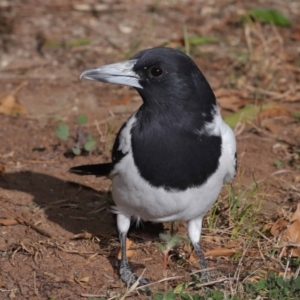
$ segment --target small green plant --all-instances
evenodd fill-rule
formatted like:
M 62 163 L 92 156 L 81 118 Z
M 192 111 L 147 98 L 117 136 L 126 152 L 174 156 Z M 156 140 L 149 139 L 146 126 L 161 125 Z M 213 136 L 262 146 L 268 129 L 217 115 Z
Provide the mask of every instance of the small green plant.
M 247 187 L 242 189 L 239 186 L 234 189 L 232 185 L 226 185 L 227 192 L 228 196 L 226 204 L 225 200 L 221 202 L 216 202 L 210 211 L 206 219 L 209 229 L 215 229 L 219 226 L 220 222 L 227 224 L 231 227 L 231 238 L 237 238 L 239 233 L 245 232 L 251 235 L 256 224 L 258 223 L 260 210 L 262 199 L 258 199 L 257 195 L 259 188 L 259 182 L 255 181 Z
M 215 37 L 203 36 L 196 36 L 190 37 L 186 26 L 184 26 L 183 31 L 183 41 L 186 55 L 190 56 L 191 52 L 200 52 L 198 51 L 197 50 L 197 46 L 209 44 L 219 43 L 220 41 L 220 39 Z
M 160 239 L 164 241 L 164 244 L 157 244 L 157 246 L 162 252 L 164 256 L 164 262 L 163 269 L 166 270 L 167 266 L 167 259 L 169 251 L 173 249 L 175 247 L 180 245 L 182 241 L 186 241 L 188 240 L 184 237 L 180 236 L 174 236 L 167 234 L 161 234 L 163 233 L 159 234 Z
M 197 289 L 197 284 L 194 282 L 189 282 L 181 283 L 175 287 L 175 289 L 167 291 L 156 291 L 153 297 L 154 300 L 171 300 L 175 299 L 186 300 L 204 300 L 208 299 L 213 300 L 249 300 L 256 299 L 293 300 L 300 299 L 300 277 L 296 278 L 292 277 L 284 279 L 284 278 L 273 273 L 270 273 L 267 277 L 255 282 L 250 282 L 240 283 L 238 290 L 243 291 L 241 296 L 241 292 L 232 291 L 232 293 L 228 293 L 222 286 L 217 286 L 217 290 L 209 287 L 205 289 Z
M 262 8 L 254 8 L 256 9 L 251 9 L 245 12 L 241 17 L 242 22 L 247 23 L 249 23 L 253 21 L 259 21 L 264 23 L 273 24 L 279 26 L 286 27 L 290 25 L 290 20 L 286 17 L 279 11 L 274 9 Z
M 259 182 L 255 181 L 242 191 L 240 189 L 236 194 L 231 184 L 227 185 L 229 206 L 229 215 L 230 221 L 233 225 L 232 233 L 232 238 L 236 238 L 241 231 L 241 230 L 251 231 L 258 219 L 261 205 L 261 199 L 259 203 L 254 201 L 259 189 Z
M 55 130 L 56 135 L 59 139 L 63 141 L 67 141 L 70 137 L 74 142 L 74 143 L 71 149 L 71 150 L 75 155 L 79 155 L 81 154 L 83 150 L 87 152 L 90 152 L 94 150 L 96 146 L 96 142 L 91 134 L 83 130 L 83 125 L 87 123 L 87 116 L 82 114 L 77 117 L 77 126 L 75 138 L 70 135 L 69 125 L 62 123 L 57 126 Z
M 66 41 L 53 40 L 49 40 L 45 41 L 45 45 L 47 46 L 56 48 L 57 47 L 73 47 L 84 46 L 89 44 L 92 42 L 91 39 L 87 38 L 83 38 L 81 39 L 77 39 Z
M 289 300 L 293 300 L 300 299 L 300 277 L 294 278 L 292 277 L 284 279 L 282 276 L 278 276 L 271 272 L 266 279 L 261 279 L 257 282 L 245 283 L 245 290 L 246 294 L 254 297 L 250 299 L 255 299 L 258 295 L 266 299 L 274 299 Z
M 281 169 L 283 166 L 283 162 L 279 160 L 277 160 L 274 162 L 274 166 L 279 169 Z

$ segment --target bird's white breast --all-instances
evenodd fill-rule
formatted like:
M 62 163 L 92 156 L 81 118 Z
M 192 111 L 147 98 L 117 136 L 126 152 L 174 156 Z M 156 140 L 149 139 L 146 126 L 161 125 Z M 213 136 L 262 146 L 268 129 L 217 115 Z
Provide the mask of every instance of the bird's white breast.
M 157 188 L 151 185 L 141 177 L 135 164 L 131 150 L 131 135 L 130 130 L 136 121 L 135 114 L 128 120 L 127 124 L 120 134 L 120 144 L 119 149 L 124 153 L 128 153 L 115 166 L 112 174 L 112 194 L 116 205 L 113 209 L 115 212 L 132 216 L 138 219 L 155 222 L 163 222 L 179 220 L 190 220 L 200 216 L 204 216 L 217 199 L 224 181 L 227 181 L 233 177 L 235 172 L 234 164 L 235 146 L 235 139 L 232 131 L 223 121 L 219 113 L 215 118 L 214 125 L 221 128 L 215 129 L 210 128 L 210 130 L 219 130 L 222 136 L 222 152 L 217 171 L 201 186 L 189 188 L 183 191 L 170 190 L 166 190 L 162 187 Z

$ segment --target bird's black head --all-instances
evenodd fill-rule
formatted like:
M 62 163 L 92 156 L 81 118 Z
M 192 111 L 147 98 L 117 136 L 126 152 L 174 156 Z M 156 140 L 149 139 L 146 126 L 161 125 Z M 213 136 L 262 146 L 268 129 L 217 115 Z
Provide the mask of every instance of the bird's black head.
M 146 107 L 152 107 L 160 110 L 169 109 L 184 108 L 189 111 L 200 110 L 203 112 L 209 112 L 213 110 L 216 104 L 215 97 L 206 79 L 191 58 L 180 51 L 170 48 L 157 47 L 159 48 L 146 49 L 134 55 L 130 60 L 114 64 L 104 66 L 83 72 L 80 76 L 89 79 L 107 82 L 123 84 L 135 87 L 140 94 Z
M 207 81 L 197 66 L 190 57 L 179 51 L 171 48 L 165 48 L 159 47 L 141 51 L 131 58 L 137 60 L 133 67 L 133 71 L 138 75 L 139 83 L 142 88 L 136 88 L 146 104 L 154 103 L 160 106 L 166 106 L 173 105 L 186 106 L 189 101 L 194 101 L 199 104 L 206 105 L 215 105 L 215 97 Z

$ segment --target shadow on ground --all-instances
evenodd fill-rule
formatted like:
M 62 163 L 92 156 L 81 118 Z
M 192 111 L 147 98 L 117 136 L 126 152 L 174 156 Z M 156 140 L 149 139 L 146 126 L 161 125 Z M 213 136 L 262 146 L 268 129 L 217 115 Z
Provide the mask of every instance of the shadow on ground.
M 70 181 L 65 181 L 55 177 L 45 174 L 27 171 L 9 173 L 5 175 L 5 179 L 0 180 L 0 188 L 4 190 L 11 190 L 25 193 L 32 196 L 32 201 L 40 208 L 44 211 L 48 221 L 55 223 L 70 233 L 77 234 L 85 231 L 103 237 L 117 236 L 115 217 L 109 210 L 109 203 L 112 203 L 111 193 L 97 191 L 89 187 Z M 133 221 L 131 232 L 135 236 L 140 234 L 149 236 L 145 238 L 157 238 L 159 233 L 163 231 L 163 225 L 146 222 L 138 226 Z M 47 229 L 55 238 L 56 234 L 48 223 Z M 29 210 L 31 210 L 32 203 L 28 202 Z M 25 213 L 23 209 L 21 213 Z

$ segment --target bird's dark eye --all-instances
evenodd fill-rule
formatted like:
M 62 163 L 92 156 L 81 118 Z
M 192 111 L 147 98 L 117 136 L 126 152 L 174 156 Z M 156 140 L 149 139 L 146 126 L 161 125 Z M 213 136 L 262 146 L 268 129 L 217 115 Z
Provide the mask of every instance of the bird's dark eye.
M 158 77 L 162 75 L 163 74 L 163 70 L 161 68 L 157 67 L 153 66 L 155 67 L 151 67 L 150 70 L 150 74 L 154 77 Z

